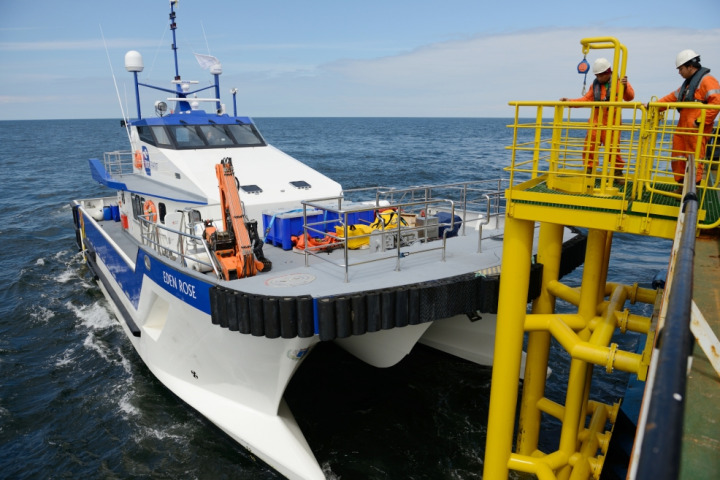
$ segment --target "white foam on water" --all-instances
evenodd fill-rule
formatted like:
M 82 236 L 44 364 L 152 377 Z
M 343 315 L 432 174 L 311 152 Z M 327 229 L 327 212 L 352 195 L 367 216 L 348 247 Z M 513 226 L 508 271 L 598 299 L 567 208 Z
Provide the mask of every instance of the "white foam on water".
M 173 434 L 165 430 L 156 429 L 152 428 L 143 428 L 141 434 L 143 439 L 148 438 L 153 438 L 159 440 L 164 440 L 168 439 L 183 443 L 187 441 L 187 437 L 184 435 Z
M 117 325 L 111 313 L 99 302 L 88 305 L 84 305 L 79 307 L 67 301 L 66 307 L 74 313 L 81 321 L 83 326 L 84 326 L 91 330 L 102 330 L 113 327 Z
M 73 357 L 76 351 L 74 348 L 71 348 L 61 353 L 61 357 L 56 360 L 55 365 L 57 367 L 61 367 L 72 364 L 76 361 Z
M 110 363 L 116 362 L 111 356 L 112 353 L 105 344 L 97 339 L 96 332 L 102 331 L 111 328 L 117 328 L 118 325 L 113 316 L 98 302 L 89 305 L 77 306 L 67 301 L 66 306 L 70 310 L 80 319 L 82 326 L 88 329 L 88 334 L 83 342 L 83 346 L 98 353 L 104 359 Z
M 141 412 L 139 409 L 132 404 L 131 400 L 135 393 L 133 389 L 128 389 L 120 398 L 118 402 L 119 407 L 121 412 L 125 414 L 126 418 L 130 416 L 139 416 Z M 132 382 L 128 382 L 129 385 Z
M 110 363 L 113 361 L 108 355 L 108 351 L 97 339 L 93 332 L 90 332 L 85 339 L 83 346 L 98 353 L 103 359 Z
M 30 313 L 30 317 L 34 319 L 45 323 L 51 319 L 55 316 L 55 312 L 42 305 L 32 305 Z
M 45 260 L 42 258 L 38 258 L 36 262 L 36 265 L 40 266 L 44 266 L 45 264 Z
M 126 372 L 127 373 L 131 375 L 132 375 L 132 372 L 130 360 L 124 356 L 120 348 L 118 348 L 117 351 L 118 356 L 120 360 L 121 364 Z
M 194 436 L 188 432 L 194 428 L 184 423 L 176 423 L 161 429 L 148 427 L 140 425 L 136 426 L 133 438 L 138 445 L 148 440 L 152 442 L 161 441 L 169 441 L 183 446 L 187 446 L 189 441 Z
M 64 284 L 76 279 L 77 275 L 75 271 L 69 269 L 58 275 L 53 277 L 58 283 Z

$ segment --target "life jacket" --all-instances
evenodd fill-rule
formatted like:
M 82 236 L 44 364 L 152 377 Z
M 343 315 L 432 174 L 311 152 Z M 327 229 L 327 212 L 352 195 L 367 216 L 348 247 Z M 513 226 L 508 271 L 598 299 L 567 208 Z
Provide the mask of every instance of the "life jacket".
M 610 101 L 610 82 L 605 83 L 605 98 L 602 97 L 602 91 L 601 87 L 602 85 L 596 78 L 593 82 L 594 101 Z
M 685 80 L 679 89 L 676 93 L 679 102 L 696 102 L 695 93 L 703 77 L 711 72 L 708 68 L 702 67 L 690 78 Z M 707 99 L 703 99 L 701 103 L 707 103 Z
M 330 235 L 326 235 L 325 237 L 319 239 L 308 235 L 307 237 L 304 233 L 298 236 L 291 236 L 291 240 L 294 247 L 299 250 L 304 250 L 305 248 L 309 248 L 314 251 L 322 251 L 331 250 L 340 246 L 338 239 Z

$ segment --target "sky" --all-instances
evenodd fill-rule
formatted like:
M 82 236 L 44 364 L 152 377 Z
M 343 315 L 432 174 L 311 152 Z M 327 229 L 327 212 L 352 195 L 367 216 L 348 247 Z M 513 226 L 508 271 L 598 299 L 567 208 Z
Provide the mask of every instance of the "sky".
M 224 70 L 220 78 L 222 102 L 232 114 L 231 88 L 237 88 L 237 114 L 255 117 L 512 117 L 514 112 L 507 102 L 547 100 L 581 96 L 584 78 L 575 69 L 583 57 L 580 39 L 591 37 L 614 37 L 627 47 L 627 74 L 639 101 L 645 102 L 677 89 L 682 81 L 675 68 L 675 55 L 688 47 L 701 55 L 702 63 L 720 77 L 720 1 L 608 0 L 602 2 L 449 0 L 304 0 L 180 0 L 176 8 L 178 58 L 182 80 L 197 80 L 200 86 L 210 85 L 213 77 L 199 66 L 193 53 L 217 56 Z M 144 65 L 139 81 L 169 88 L 174 74 L 168 0 L 0 0 L 0 120 L 136 117 L 133 78 L 124 68 L 124 54 L 132 49 L 142 53 Z M 168 95 L 145 89 L 141 91 L 143 116 L 154 115 L 152 104 Z M 613 52 L 593 49 L 586 55 L 589 62 Z

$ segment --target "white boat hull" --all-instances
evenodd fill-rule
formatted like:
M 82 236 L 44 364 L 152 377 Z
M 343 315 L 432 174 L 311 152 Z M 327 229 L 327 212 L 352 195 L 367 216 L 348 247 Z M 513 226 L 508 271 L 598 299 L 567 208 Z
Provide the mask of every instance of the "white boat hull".
M 405 295 L 415 287 L 414 300 L 426 306 L 423 320 L 407 310 L 404 319 L 396 312 L 402 295 L 390 287 L 384 287 L 370 277 L 371 270 L 359 270 L 353 283 L 338 283 L 335 270 L 325 271 L 325 263 L 298 275 L 293 261 L 304 257 L 289 252 L 284 259 L 286 269 L 268 276 L 227 282 L 178 264 L 145 247 L 135 245 L 134 250 L 120 246 L 127 233 L 110 223 L 94 220 L 81 205 L 96 205 L 101 198 L 76 204 L 78 239 L 106 297 L 138 354 L 154 375 L 175 394 L 259 458 L 289 478 L 322 479 L 324 475 L 283 397 L 286 387 L 303 360 L 319 341 L 330 340 L 366 363 L 381 368 L 391 367 L 403 359 L 418 342 L 481 365 L 491 365 L 494 345 L 495 314 L 452 315 L 447 318 L 429 319 L 427 307 L 436 314 L 454 308 L 467 308 L 467 293 L 487 281 L 484 274 L 465 274 L 441 281 L 407 282 L 429 272 L 419 257 L 411 257 L 402 270 L 383 275 L 383 279 L 397 278 Z M 347 289 L 348 293 L 321 297 L 312 308 L 315 313 L 314 333 L 273 334 L 268 330 L 243 330 L 237 324 L 233 327 L 227 317 L 238 314 L 217 310 L 229 300 L 235 304 L 235 284 L 257 297 L 262 290 L 268 292 L 261 303 L 273 298 L 292 299 L 293 292 L 307 299 L 309 287 L 326 293 L 332 289 Z M 497 258 L 496 245 L 491 241 L 482 255 L 471 251 L 469 258 L 457 251 L 447 251 L 447 262 L 433 266 L 448 270 L 451 275 L 471 257 L 475 263 Z M 380 307 L 371 317 L 369 300 L 365 320 L 359 318 L 346 299 L 343 308 L 340 299 L 361 297 L 363 284 Z M 340 320 L 331 317 L 342 310 L 350 313 L 350 325 L 341 333 Z M 477 240 L 470 238 L 457 241 L 476 245 Z M 424 295 L 435 298 L 438 303 L 428 303 Z M 264 303 L 256 311 L 263 315 Z

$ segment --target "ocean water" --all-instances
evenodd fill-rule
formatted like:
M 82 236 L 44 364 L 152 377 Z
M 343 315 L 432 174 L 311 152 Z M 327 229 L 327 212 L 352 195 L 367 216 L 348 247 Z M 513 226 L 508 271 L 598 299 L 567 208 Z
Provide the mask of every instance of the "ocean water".
M 102 478 L 275 479 L 282 478 L 189 408 L 156 380 L 135 354 L 77 250 L 69 204 L 72 199 L 111 193 L 91 179 L 87 160 L 109 151 L 127 149 L 127 140 L 118 120 L 0 121 L 0 237 L 3 245 L 0 266 L 0 478 L 17 479 L 62 478 Z M 476 479 L 482 477 L 491 370 L 419 346 L 396 367 L 375 370 L 329 344 L 323 344 L 309 356 L 289 386 L 286 398 L 328 479 Z M 267 141 L 342 183 L 347 188 L 377 185 L 413 185 L 499 177 L 509 160 L 510 131 L 504 119 L 293 118 L 260 118 L 255 120 Z M 616 234 L 609 279 L 649 287 L 654 275 L 665 268 L 670 244 L 661 240 Z M 547 396 L 562 402 L 567 355 L 557 347 L 550 356 L 553 370 Z M 621 396 L 626 378 L 599 375 L 596 381 L 605 400 Z M 550 421 L 540 446 L 554 450 L 558 425 Z M 580 284 L 580 268 L 565 278 L 566 284 Z M 651 314 L 648 306 L 631 306 L 632 313 Z M 638 339 L 628 335 L 617 341 L 629 347 Z

